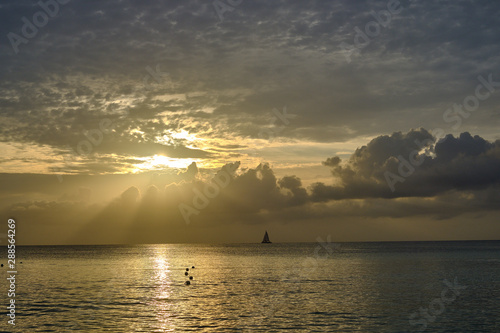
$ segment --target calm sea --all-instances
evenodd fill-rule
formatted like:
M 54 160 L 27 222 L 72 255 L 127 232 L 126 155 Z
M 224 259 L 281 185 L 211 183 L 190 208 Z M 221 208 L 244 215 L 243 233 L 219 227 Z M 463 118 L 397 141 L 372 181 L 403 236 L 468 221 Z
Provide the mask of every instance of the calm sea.
M 54 246 L 18 247 L 16 286 L 16 327 L 7 324 L 7 268 L 3 267 L 1 289 L 2 314 L 0 330 L 7 332 L 89 332 L 98 331 L 121 332 L 187 332 L 192 331 L 215 332 L 278 332 L 282 331 L 331 332 L 500 332 L 500 242 L 496 241 L 466 242 L 323 243 L 277 244 L 191 245 L 91 246 Z M 193 278 L 189 286 L 184 284 L 190 277 L 185 275 L 186 267 Z M 7 264 L 6 250 L 3 246 L 2 263 Z

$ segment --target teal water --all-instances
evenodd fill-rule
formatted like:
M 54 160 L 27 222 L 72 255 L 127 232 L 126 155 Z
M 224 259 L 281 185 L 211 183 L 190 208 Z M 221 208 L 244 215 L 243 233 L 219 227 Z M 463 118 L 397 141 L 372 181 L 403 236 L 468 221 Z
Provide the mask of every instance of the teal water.
M 277 244 L 102 246 L 56 246 L 18 247 L 17 260 L 24 263 L 17 265 L 16 288 L 16 327 L 7 324 L 7 268 L 3 267 L 0 300 L 2 304 L 0 330 L 7 332 L 187 332 L 278 332 L 282 331 L 323 332 L 500 332 L 500 241 L 471 242 L 323 243 Z M 187 267 L 193 278 L 191 285 L 185 286 Z M 2 263 L 7 264 L 6 249 L 2 247 Z

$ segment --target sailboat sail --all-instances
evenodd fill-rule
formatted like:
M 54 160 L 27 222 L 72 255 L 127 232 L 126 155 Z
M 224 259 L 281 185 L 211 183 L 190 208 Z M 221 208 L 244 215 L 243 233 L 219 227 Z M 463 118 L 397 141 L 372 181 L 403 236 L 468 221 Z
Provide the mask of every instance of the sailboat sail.
M 266 230 L 263 241 L 261 242 L 264 243 L 271 243 L 271 240 L 270 242 L 269 237 L 267 232 Z

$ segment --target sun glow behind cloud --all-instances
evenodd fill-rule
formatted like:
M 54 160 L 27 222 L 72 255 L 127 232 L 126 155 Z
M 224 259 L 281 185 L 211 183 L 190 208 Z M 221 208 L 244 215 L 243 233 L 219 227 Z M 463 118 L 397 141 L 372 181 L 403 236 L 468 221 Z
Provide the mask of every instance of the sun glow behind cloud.
M 145 161 L 139 164 L 135 164 L 135 168 L 131 170 L 134 173 L 156 170 L 162 170 L 168 168 L 184 169 L 188 166 L 193 162 L 198 162 L 200 159 L 184 158 L 173 158 L 161 155 L 155 155 L 151 157 L 141 158 L 137 159 Z
M 184 129 L 179 130 L 181 131 L 168 130 L 167 133 L 162 136 L 155 138 L 158 143 L 169 145 L 177 145 L 181 144 L 188 148 L 203 148 L 203 144 L 206 140 L 199 138 L 196 134 L 190 133 Z

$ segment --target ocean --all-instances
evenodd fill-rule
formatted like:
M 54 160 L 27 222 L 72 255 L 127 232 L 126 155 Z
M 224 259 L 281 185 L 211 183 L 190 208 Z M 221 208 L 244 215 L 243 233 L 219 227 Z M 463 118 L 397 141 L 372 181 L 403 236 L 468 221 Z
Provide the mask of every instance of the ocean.
M 2 316 L 0 326 L 2 332 L 283 332 L 500 332 L 500 241 L 335 243 L 322 240 L 316 243 L 195 245 L 181 244 L 118 246 L 16 246 L 15 327 L 8 323 L 8 312 L 7 249 L 2 247 L 3 276 L 1 286 Z

